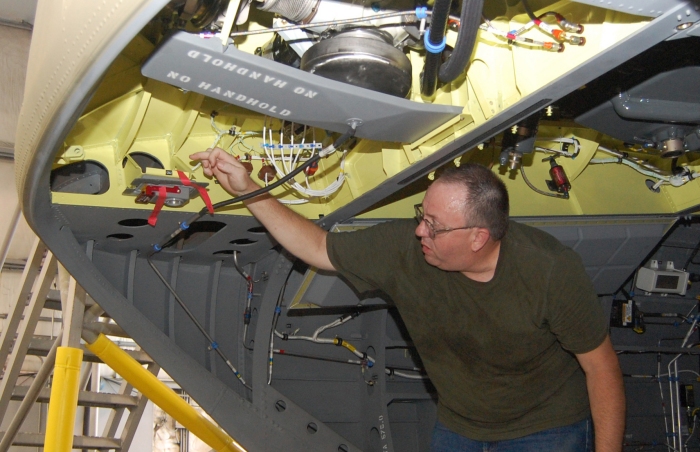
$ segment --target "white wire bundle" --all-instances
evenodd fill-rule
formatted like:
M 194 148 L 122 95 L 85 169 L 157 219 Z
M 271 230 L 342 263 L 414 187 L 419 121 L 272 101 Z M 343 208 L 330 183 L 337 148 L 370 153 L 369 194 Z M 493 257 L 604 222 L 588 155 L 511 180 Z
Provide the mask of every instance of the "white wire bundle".
M 301 148 L 297 148 L 295 156 L 295 151 L 292 146 L 289 151 L 289 156 L 285 155 L 284 148 L 280 147 L 281 158 L 275 158 L 272 142 L 272 130 L 265 127 L 263 129 L 263 148 L 268 159 L 275 169 L 277 173 L 278 177 L 282 178 L 292 171 L 298 164 L 302 150 Z M 311 197 L 327 197 L 338 191 L 343 185 L 345 178 L 344 166 L 346 153 L 344 151 L 340 163 L 340 171 L 336 180 L 323 189 L 313 189 L 309 188 L 308 176 L 306 179 L 306 187 L 293 180 L 289 181 L 287 184 L 301 194 Z M 298 200 L 280 200 L 281 202 L 289 204 L 298 204 L 308 202 L 308 198 Z M 284 140 L 283 134 L 280 130 L 280 145 Z M 310 157 L 313 157 L 316 151 L 313 149 Z M 270 145 L 267 144 L 266 139 L 268 136 Z M 292 135 L 290 144 L 294 144 Z
M 514 33 L 507 31 L 503 31 L 492 25 L 491 21 L 485 19 L 485 23 L 481 24 L 479 28 L 499 37 L 522 44 L 534 47 L 542 47 L 550 50 L 557 50 L 561 49 L 561 44 L 554 42 L 549 42 L 531 39 L 520 36 L 518 35 L 521 33 L 528 30 L 534 23 L 533 21 Z
M 329 339 L 317 337 L 320 333 L 326 330 L 343 324 L 352 319 L 353 317 L 349 315 L 339 318 L 329 324 L 321 326 L 314 332 L 312 336 L 307 336 L 287 335 L 286 337 L 281 333 L 275 330 L 274 333 L 277 337 L 287 340 L 303 340 L 317 343 L 328 344 L 335 344 L 336 338 Z M 366 359 L 374 364 L 374 358 L 368 356 L 357 350 L 351 350 L 358 358 Z
M 573 138 L 557 137 L 559 138 L 538 138 L 537 141 L 540 142 L 553 142 L 572 145 L 574 146 L 574 151 L 572 152 L 547 148 L 536 146 L 535 149 L 541 151 L 545 152 L 549 152 L 559 154 L 571 158 L 575 158 L 580 150 L 580 144 L 577 139 Z

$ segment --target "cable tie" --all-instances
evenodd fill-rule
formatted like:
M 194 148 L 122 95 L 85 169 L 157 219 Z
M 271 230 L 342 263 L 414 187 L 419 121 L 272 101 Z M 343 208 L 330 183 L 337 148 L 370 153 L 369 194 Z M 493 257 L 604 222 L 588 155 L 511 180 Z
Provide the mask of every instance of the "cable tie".
M 442 42 L 438 44 L 434 44 L 430 42 L 429 37 L 429 28 L 424 35 L 424 46 L 427 51 L 434 54 L 439 54 L 445 49 L 446 45 L 446 37 L 443 37 Z
M 394 376 L 394 369 L 392 368 L 387 368 L 388 371 L 389 369 L 389 375 L 390 377 Z
M 250 292 L 248 292 L 247 297 L 247 299 L 251 299 L 253 298 L 253 294 Z
M 287 333 L 283 333 L 283 335 L 282 340 L 284 341 L 288 340 L 289 336 Z
M 425 7 L 416 7 L 415 14 L 417 19 L 426 19 L 427 17 L 427 7 L 423 6 Z
M 153 247 L 153 249 L 157 252 L 161 251 L 162 249 L 162 247 L 158 244 L 154 244 Z
M 341 346 L 343 345 L 343 341 L 342 338 L 335 338 L 335 340 L 336 344 L 334 345 Z
M 217 350 L 219 347 L 218 343 L 214 341 L 214 342 L 211 343 L 211 346 L 212 350 Z
M 367 360 L 368 356 L 366 352 L 365 354 L 363 351 L 362 355 L 362 359 L 364 360 Z
M 183 230 L 183 231 L 188 229 L 189 227 L 189 223 L 188 225 L 187 221 L 184 221 L 180 223 L 180 229 Z
M 281 313 L 281 309 L 278 305 L 276 308 L 275 306 L 275 312 L 276 314 L 280 314 Z

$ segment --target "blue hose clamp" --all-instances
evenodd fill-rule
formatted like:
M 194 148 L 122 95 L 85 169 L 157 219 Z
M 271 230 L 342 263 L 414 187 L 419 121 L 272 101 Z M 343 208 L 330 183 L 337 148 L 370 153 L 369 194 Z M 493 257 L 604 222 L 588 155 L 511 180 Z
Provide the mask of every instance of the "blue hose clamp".
M 180 223 L 180 229 L 183 230 L 183 231 L 188 229 L 189 228 L 189 224 L 185 221 L 184 221 Z
M 416 7 L 415 14 L 417 19 L 418 19 L 422 20 L 427 18 L 427 7 Z
M 162 248 L 161 247 L 159 244 L 154 244 L 153 247 L 153 249 L 157 252 L 161 251 Z
M 429 39 L 429 28 L 424 35 L 424 46 L 427 51 L 434 54 L 439 54 L 445 49 L 446 45 L 446 37 L 443 37 L 443 41 L 439 44 L 432 44 Z

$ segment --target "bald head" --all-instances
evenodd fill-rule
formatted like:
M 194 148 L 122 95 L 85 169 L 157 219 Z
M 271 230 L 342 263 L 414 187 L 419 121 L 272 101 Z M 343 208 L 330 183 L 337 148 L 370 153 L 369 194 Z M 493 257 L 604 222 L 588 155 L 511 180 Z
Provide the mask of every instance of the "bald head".
M 469 224 L 487 229 L 494 240 L 501 240 L 506 234 L 508 227 L 509 205 L 508 193 L 504 184 L 492 171 L 481 165 L 469 163 L 456 167 L 451 167 L 443 171 L 434 183 L 451 184 L 462 190 L 464 194 L 464 200 L 460 206 Z

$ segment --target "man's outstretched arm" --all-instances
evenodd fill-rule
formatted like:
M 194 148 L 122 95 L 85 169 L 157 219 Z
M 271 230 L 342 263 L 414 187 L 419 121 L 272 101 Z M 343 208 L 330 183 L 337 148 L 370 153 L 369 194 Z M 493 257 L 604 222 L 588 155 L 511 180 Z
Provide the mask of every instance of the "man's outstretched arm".
M 245 201 L 245 205 L 279 243 L 290 252 L 307 263 L 323 270 L 335 270 L 329 259 L 326 249 L 326 240 L 327 232 L 311 221 L 303 217 L 280 203 L 267 193 Z M 261 188 L 249 176 L 244 166 L 232 156 L 218 147 L 190 155 L 190 159 L 200 161 L 205 175 L 211 177 L 215 177 L 226 191 L 233 196 L 238 196 L 252 192 Z
M 585 373 L 595 433 L 595 450 L 599 452 L 616 452 L 622 449 L 625 421 L 625 398 L 623 381 L 618 359 L 608 336 L 599 347 L 589 352 L 575 355 Z

